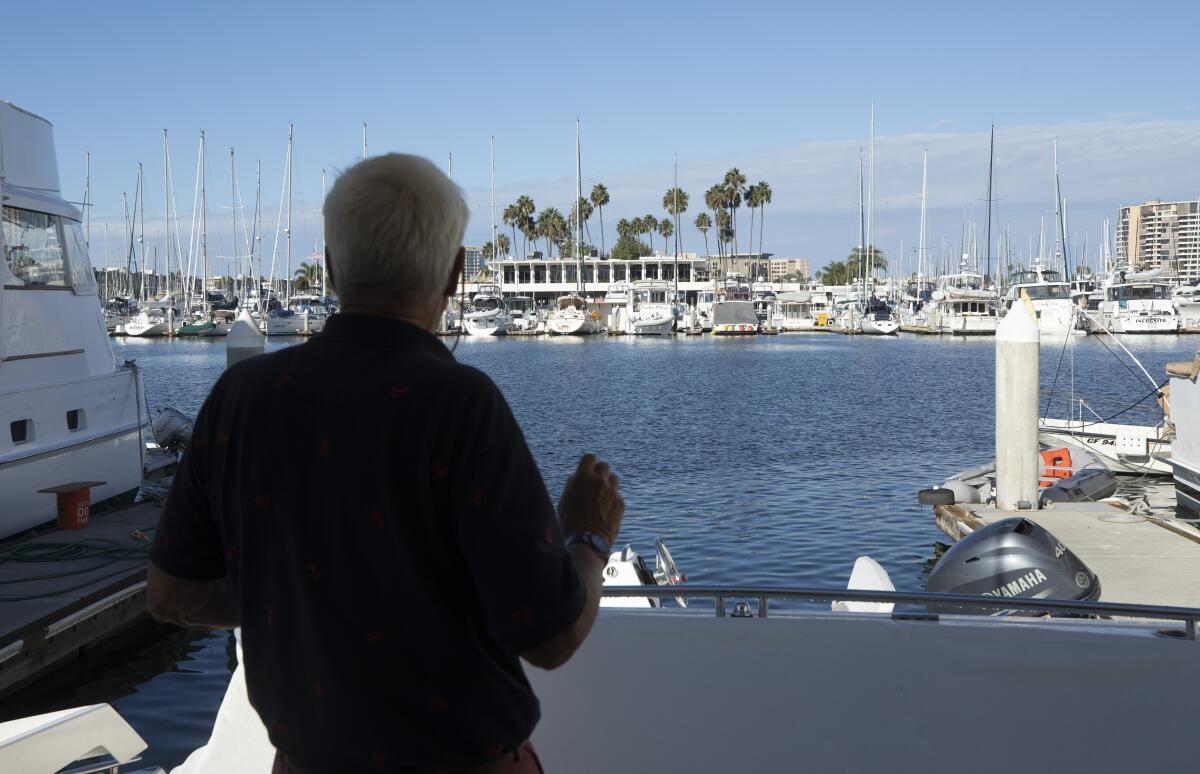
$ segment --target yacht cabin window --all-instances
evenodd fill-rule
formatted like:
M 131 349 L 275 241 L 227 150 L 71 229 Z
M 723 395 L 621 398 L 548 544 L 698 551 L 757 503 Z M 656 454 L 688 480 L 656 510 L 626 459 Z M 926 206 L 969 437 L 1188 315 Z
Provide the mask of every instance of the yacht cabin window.
M 30 288 L 43 287 L 69 287 L 68 270 L 63 247 L 62 218 L 53 215 L 10 207 L 3 207 L 3 238 L 6 263 L 11 274 L 17 278 L 22 286 Z M 82 259 L 83 266 L 87 269 L 87 261 Z
M 85 245 L 81 224 L 75 221 L 67 219 L 62 220 L 70 279 L 70 283 L 77 293 L 84 291 L 96 291 L 95 275 L 90 263 Z
M 1069 298 L 1069 289 L 1066 285 L 1052 284 L 1050 285 L 1038 285 L 1028 286 L 1020 289 L 1027 293 L 1031 300 L 1035 300 L 1057 298 Z

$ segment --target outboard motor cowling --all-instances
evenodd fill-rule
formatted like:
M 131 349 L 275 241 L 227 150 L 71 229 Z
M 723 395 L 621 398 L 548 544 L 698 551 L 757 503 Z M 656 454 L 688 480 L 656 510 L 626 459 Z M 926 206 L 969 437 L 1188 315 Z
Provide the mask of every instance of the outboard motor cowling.
M 1097 575 L 1046 529 L 1027 519 L 1018 517 L 1001 520 L 979 529 L 962 539 L 945 553 L 931 572 L 926 589 L 933 592 L 989 596 L 1001 598 L 1014 597 L 1067 600 L 1094 600 L 1099 598 L 1101 586 Z M 952 612 L 971 612 L 957 607 Z

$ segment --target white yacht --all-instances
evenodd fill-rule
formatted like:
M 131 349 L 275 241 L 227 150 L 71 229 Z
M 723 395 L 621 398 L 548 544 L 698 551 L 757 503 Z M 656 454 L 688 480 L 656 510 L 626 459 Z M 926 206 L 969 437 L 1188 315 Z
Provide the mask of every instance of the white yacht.
M 533 299 L 528 296 L 514 296 L 506 300 L 505 307 L 511 321 L 510 329 L 515 332 L 537 332 L 541 324 Z
M 320 333 L 330 313 L 329 308 L 322 297 L 314 294 L 295 294 L 290 297 L 287 307 L 272 310 L 267 313 L 263 330 L 269 336 L 299 336 Z M 223 332 L 229 332 L 227 326 Z
M 97 286 L 82 235 L 80 212 L 62 198 L 51 123 L 0 100 L 0 196 L 3 203 L 0 245 L 3 249 L 0 330 L 0 429 L 0 476 L 0 537 L 8 536 L 56 518 L 55 497 L 38 490 L 81 481 L 102 481 L 90 491 L 94 509 L 133 500 L 142 482 L 144 444 L 143 428 L 149 421 L 141 378 L 135 363 L 115 361 L 97 297 Z
M 178 327 L 183 321 L 176 318 L 170 300 L 159 300 L 142 303 L 140 310 L 125 322 L 124 335 L 139 337 L 159 337 L 172 335 L 173 327 Z
M 1058 271 L 1047 268 L 1044 264 L 1037 262 L 1028 270 L 1023 269 L 1013 272 L 1009 279 L 1009 287 L 1003 300 L 1005 310 L 1011 309 L 1013 302 L 1021 297 L 1022 291 L 1027 294 L 1033 305 L 1041 334 L 1057 337 L 1086 333 L 1078 324 L 1076 316 L 1076 307 L 1071 298 L 1071 288 Z
M 660 280 L 643 280 L 633 283 L 631 292 L 630 311 L 628 319 L 628 332 L 638 335 L 667 335 L 674 332 L 675 320 L 675 309 L 669 299 L 670 287 L 667 282 Z
M 788 291 L 778 295 L 777 299 L 781 316 L 781 329 L 785 332 L 810 331 L 816 329 L 816 321 L 812 312 L 812 293 L 808 291 Z
M 1185 285 L 1174 288 L 1171 295 L 1172 302 L 1178 317 L 1179 332 L 1200 332 L 1200 284 Z
M 932 301 L 934 292 L 937 288 L 934 282 L 921 278 L 907 282 L 899 300 L 897 311 L 901 324 L 901 331 L 930 334 L 938 332 L 930 326 L 928 315 L 928 306 Z
M 715 290 L 715 286 L 710 286 L 696 293 L 695 313 L 696 324 L 705 332 L 710 332 L 713 328 L 713 305 L 716 295 Z
M 779 309 L 777 292 L 771 284 L 763 282 L 755 282 L 751 290 L 756 316 L 759 322 L 760 330 L 765 332 L 782 330 L 782 315 Z
M 463 316 L 464 332 L 476 336 L 487 336 L 506 335 L 510 319 L 504 308 L 504 303 L 499 286 L 492 284 L 480 285 L 478 292 L 471 300 Z
M 1159 270 L 1137 273 L 1122 270 L 1116 271 L 1105 289 L 1099 312 L 1102 324 L 1110 333 L 1176 333 L 1179 328 L 1179 321 L 1171 295 L 1171 286 L 1165 281 L 1158 279 Z
M 599 310 L 590 308 L 588 302 L 580 294 L 571 293 L 559 297 L 556 301 L 555 306 L 548 314 L 547 323 L 548 332 L 555 335 L 587 335 L 599 333 L 601 329 L 601 315 Z
M 967 256 L 964 255 L 960 272 L 941 276 L 929 300 L 922 308 L 927 326 L 937 333 L 962 336 L 973 335 L 994 335 L 998 324 L 1000 303 L 998 294 L 986 288 L 983 275 L 966 270 Z
M 716 291 L 716 297 L 712 307 L 713 335 L 725 336 L 736 335 L 756 335 L 758 331 L 758 321 L 751 295 L 750 286 L 745 280 L 732 274 L 722 282 Z
M 859 319 L 859 331 L 865 335 L 889 336 L 898 334 L 900 323 L 896 315 L 886 301 L 875 296 L 871 296 Z

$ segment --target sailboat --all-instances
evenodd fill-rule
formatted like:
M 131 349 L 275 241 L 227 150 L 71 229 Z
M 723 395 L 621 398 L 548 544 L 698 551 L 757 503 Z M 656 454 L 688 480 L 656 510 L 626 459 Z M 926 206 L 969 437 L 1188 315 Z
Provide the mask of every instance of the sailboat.
M 200 245 L 203 269 L 202 290 L 199 308 L 194 311 L 192 319 L 178 330 L 178 335 L 185 336 L 206 337 L 227 335 L 232 326 L 233 318 L 230 314 L 222 315 L 219 319 L 213 309 L 225 306 L 224 312 L 236 307 L 236 298 L 231 305 L 223 292 L 210 290 L 207 286 L 209 272 L 207 246 L 206 217 L 206 180 L 203 132 L 202 131 L 201 152 L 200 233 Z M 234 228 L 234 251 L 236 257 L 236 200 L 233 207 Z M 233 168 L 233 151 L 231 147 L 231 176 Z
M 599 333 L 601 329 L 600 312 L 590 306 L 585 298 L 584 265 L 582 254 L 582 219 L 578 211 L 578 203 L 582 198 L 580 152 L 580 124 L 577 118 L 576 127 L 576 177 L 575 234 L 575 246 L 574 253 L 577 263 L 576 279 L 577 285 L 576 291 L 558 297 L 548 315 L 547 328 L 552 335 L 586 335 Z

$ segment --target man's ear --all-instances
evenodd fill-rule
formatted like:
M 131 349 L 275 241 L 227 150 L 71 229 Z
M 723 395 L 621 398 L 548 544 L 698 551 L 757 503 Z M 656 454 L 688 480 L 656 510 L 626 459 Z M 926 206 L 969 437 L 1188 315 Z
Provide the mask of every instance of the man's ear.
M 327 277 L 327 285 L 335 291 L 337 287 L 334 277 L 334 271 L 328 247 L 325 248 L 325 269 Z
M 465 267 L 465 247 L 460 247 L 457 253 L 452 271 L 447 285 L 444 291 L 444 296 L 449 297 L 454 296 L 458 291 L 459 278 L 463 274 Z

